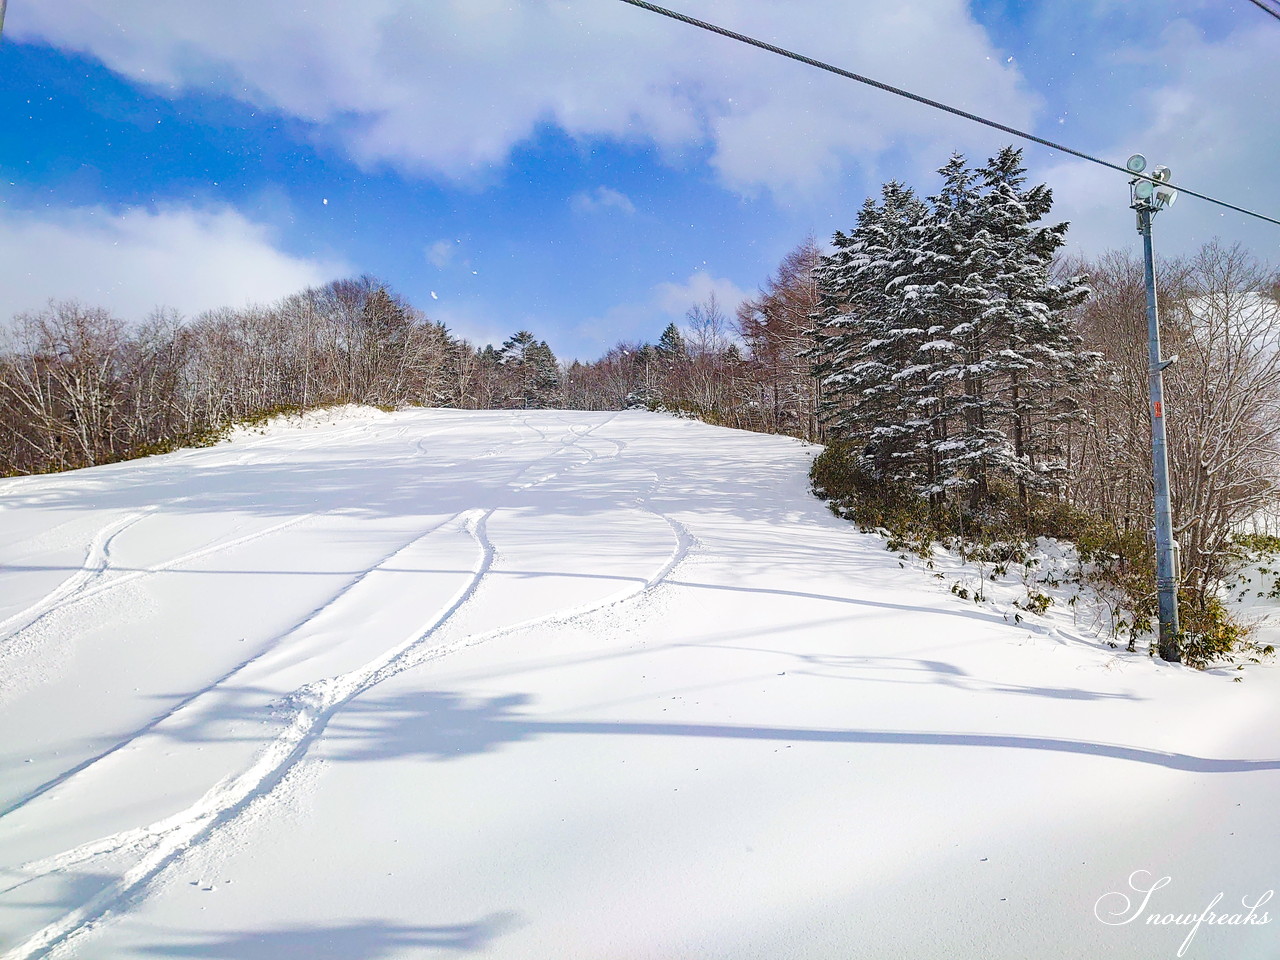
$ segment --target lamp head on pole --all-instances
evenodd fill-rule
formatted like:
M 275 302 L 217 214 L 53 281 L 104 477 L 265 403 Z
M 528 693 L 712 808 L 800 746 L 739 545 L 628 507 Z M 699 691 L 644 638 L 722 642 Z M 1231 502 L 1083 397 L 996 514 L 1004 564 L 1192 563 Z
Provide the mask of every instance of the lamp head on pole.
M 1164 165 L 1156 165 L 1150 174 L 1145 174 L 1147 167 L 1147 159 L 1141 154 L 1133 154 L 1126 163 L 1126 169 L 1138 176 L 1131 182 L 1131 208 L 1140 212 L 1146 210 L 1153 214 L 1173 205 L 1178 192 L 1169 185 L 1172 175 L 1170 168 Z

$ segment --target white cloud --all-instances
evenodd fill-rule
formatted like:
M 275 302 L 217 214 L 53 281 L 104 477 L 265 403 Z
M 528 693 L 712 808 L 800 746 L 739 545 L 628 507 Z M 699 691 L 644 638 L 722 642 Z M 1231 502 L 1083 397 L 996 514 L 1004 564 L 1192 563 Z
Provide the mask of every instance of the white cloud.
M 571 199 L 570 204 L 575 211 L 586 213 L 615 209 L 627 214 L 634 214 L 636 209 L 632 201 L 623 193 L 607 186 L 599 186 L 593 191 L 576 194 Z
M 97 0 L 42 0 L 18 5 L 9 17 L 12 36 L 90 53 L 119 73 L 163 90 L 201 89 L 293 115 L 325 127 L 318 135 L 337 138 L 357 161 L 460 180 L 483 178 L 545 122 L 575 136 L 656 145 L 673 164 L 707 156 L 724 184 L 747 193 L 812 194 L 854 162 L 873 165 L 887 148 L 906 146 L 937 158 L 953 148 L 987 150 L 991 135 L 910 103 L 621 4 L 590 0 L 433 0 L 312 1 L 304 7 L 256 0 L 115 0 L 106 8 Z M 964 0 L 877 4 L 827 0 L 684 0 L 687 12 L 1018 125 L 1029 124 L 1039 102 L 973 18 Z
M 351 271 L 343 264 L 296 258 L 276 248 L 270 228 L 251 221 L 232 208 L 165 207 L 156 209 L 132 208 L 117 212 L 98 207 L 35 213 L 0 213 L 0 262 L 5 264 L 6 282 L 0 286 L 0 320 L 43 307 L 49 299 L 73 299 L 108 308 L 125 320 L 141 319 L 158 306 L 172 307 L 187 315 L 218 307 L 270 301 Z
M 731 320 L 738 306 L 753 294 L 739 287 L 728 279 L 714 277 L 703 271 L 697 271 L 682 283 L 663 282 L 655 287 L 652 302 L 664 316 L 683 319 L 684 315 L 695 305 L 705 303 L 713 294 L 722 309 Z
M 704 271 L 696 271 L 684 282 L 665 282 L 655 285 L 641 301 L 613 306 L 601 316 L 582 323 L 573 331 L 574 337 L 567 356 L 593 360 L 618 341 L 655 341 L 670 322 L 684 328 L 687 314 L 695 304 L 704 304 L 711 295 L 715 295 L 731 330 L 738 305 L 753 294 L 725 278 L 717 278 Z
M 427 261 L 439 269 L 444 269 L 452 262 L 456 247 L 456 242 L 442 239 L 431 244 L 426 251 Z
M 1123 138 L 1097 153 L 1117 163 L 1141 151 L 1150 162 L 1170 165 L 1175 183 L 1274 217 L 1280 216 L 1280 181 L 1273 175 L 1280 118 L 1280 99 L 1256 94 L 1274 87 L 1277 44 L 1280 40 L 1280 26 L 1255 23 L 1212 41 L 1186 20 L 1172 23 L 1150 48 L 1118 51 L 1116 55 L 1138 60 L 1159 81 L 1133 92 L 1132 101 L 1123 107 L 1127 130 Z M 1128 208 L 1128 188 L 1123 176 L 1074 159 L 1047 169 L 1043 176 L 1055 189 L 1055 215 L 1073 220 L 1070 238 L 1075 246 L 1089 252 L 1137 244 L 1133 213 Z M 1280 228 L 1185 195 L 1154 221 L 1157 253 L 1188 253 L 1215 236 L 1242 244 L 1274 262 L 1280 249 Z

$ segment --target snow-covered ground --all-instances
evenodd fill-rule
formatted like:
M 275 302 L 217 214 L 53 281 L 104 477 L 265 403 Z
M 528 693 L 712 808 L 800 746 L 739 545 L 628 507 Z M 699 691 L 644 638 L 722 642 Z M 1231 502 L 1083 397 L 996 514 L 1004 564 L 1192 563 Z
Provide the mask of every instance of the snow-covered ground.
M 648 413 L 345 411 L 243 433 L 219 446 L 60 475 L 0 481 L 0 941 L 5 957 L 373 960 L 464 956 L 566 960 L 853 958 L 1149 958 L 1184 957 L 1280 957 L 1276 903 L 1260 903 L 1249 923 L 1148 924 L 1149 914 L 1244 914 L 1280 882 L 1280 669 L 1198 672 L 1107 648 L 1063 603 L 1019 621 L 1009 603 L 976 604 L 843 522 L 807 494 L 808 446 Z

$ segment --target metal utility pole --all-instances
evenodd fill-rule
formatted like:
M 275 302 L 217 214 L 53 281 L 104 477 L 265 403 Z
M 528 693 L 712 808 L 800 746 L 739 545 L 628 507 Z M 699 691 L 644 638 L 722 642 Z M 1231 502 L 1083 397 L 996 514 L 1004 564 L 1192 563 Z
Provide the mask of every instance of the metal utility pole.
M 5 15 L 5 11 L 7 0 L 0 0 L 0 38 L 2 38 L 3 32 L 3 27 Z
M 1149 349 L 1149 382 L 1154 492 L 1154 524 L 1159 625 L 1158 653 L 1161 659 L 1172 662 L 1181 662 L 1181 643 L 1177 594 L 1179 574 L 1178 549 L 1173 532 L 1166 434 L 1167 413 L 1165 409 L 1163 371 L 1178 359 L 1176 355 L 1167 359 L 1162 358 L 1151 227 L 1154 214 L 1173 204 L 1177 192 L 1166 186 L 1172 175 L 1167 167 L 1156 166 L 1149 178 L 1139 178 L 1131 182 L 1131 206 L 1137 213 L 1138 232 L 1143 236 Z M 1140 174 L 1147 167 L 1143 155 L 1133 155 L 1126 165 L 1131 172 Z

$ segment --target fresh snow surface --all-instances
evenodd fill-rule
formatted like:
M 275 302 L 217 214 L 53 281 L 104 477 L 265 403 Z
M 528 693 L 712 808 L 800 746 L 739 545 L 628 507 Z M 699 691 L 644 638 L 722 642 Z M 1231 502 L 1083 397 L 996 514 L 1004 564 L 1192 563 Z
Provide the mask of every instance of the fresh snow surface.
M 1235 913 L 1276 887 L 1280 865 L 1280 669 L 1198 672 L 1110 648 L 1064 602 L 1017 622 L 1013 598 L 979 605 L 948 592 L 963 570 L 929 571 L 835 518 L 806 491 L 813 446 L 646 413 L 378 411 L 346 409 L 241 432 L 224 445 L 63 474 L 0 481 L 0 949 L 8 957 L 369 960 L 469 956 L 538 960 L 1175 958 L 1193 927 L 1145 922 L 1153 914 Z M 1280 957 L 1276 903 L 1263 904 L 1249 923 L 1199 926 L 1182 956 L 1235 959 Z

